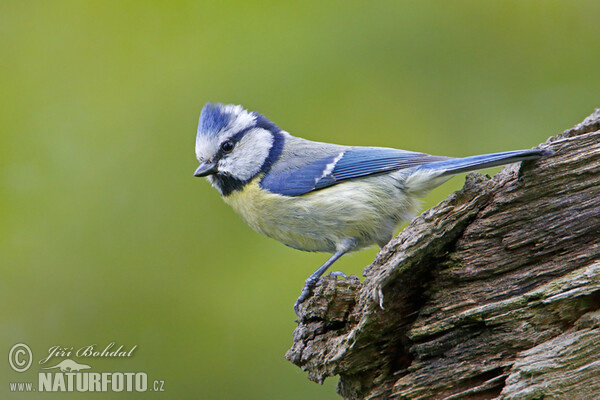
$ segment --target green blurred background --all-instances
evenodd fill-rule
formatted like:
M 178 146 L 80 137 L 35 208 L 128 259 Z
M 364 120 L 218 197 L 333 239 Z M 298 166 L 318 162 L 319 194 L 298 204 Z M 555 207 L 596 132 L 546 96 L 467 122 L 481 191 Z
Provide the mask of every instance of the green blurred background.
M 64 394 L 9 394 L 8 382 L 37 381 L 38 361 L 54 345 L 79 348 L 88 344 L 138 346 L 132 359 L 88 360 L 94 371 L 146 371 L 150 379 L 165 380 L 164 394 L 73 394 L 68 398 L 289 399 L 336 399 L 334 377 L 321 386 L 308 381 L 304 373 L 284 359 L 295 326 L 292 306 L 305 279 L 328 255 L 299 252 L 253 232 L 221 199 L 208 183 L 191 175 L 196 167 L 194 144 L 198 114 L 206 101 L 237 103 L 262 113 L 293 134 L 311 139 L 355 145 L 389 146 L 438 154 L 459 156 L 532 147 L 580 121 L 600 104 L 600 3 L 551 1 L 366 2 L 186 1 L 5 1 L 0 2 L 0 233 L 0 310 L 1 398 L 64 398 Z M 5 358 L 11 346 L 19 341 L 28 344 L 34 352 L 34 367 L 21 375 L 11 370 Z M 357 274 L 374 259 L 375 248 L 341 259 L 336 269 Z M 461 176 L 438 189 L 423 202 L 429 208 L 463 185 Z

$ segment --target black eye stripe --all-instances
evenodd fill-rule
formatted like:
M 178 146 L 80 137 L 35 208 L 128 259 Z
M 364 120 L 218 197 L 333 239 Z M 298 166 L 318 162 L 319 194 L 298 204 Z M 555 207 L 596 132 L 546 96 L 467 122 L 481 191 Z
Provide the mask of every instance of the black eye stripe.
M 264 129 L 270 132 L 274 135 L 279 133 L 282 130 L 267 120 L 261 115 L 258 115 L 256 123 L 241 130 L 219 145 L 219 149 L 217 155 L 217 159 L 221 158 L 228 153 L 221 146 L 228 141 L 232 142 L 234 146 L 251 130 L 258 128 Z
M 217 158 L 221 159 L 220 158 L 225 155 L 228 154 L 228 151 L 225 151 L 222 146 L 227 142 L 231 142 L 232 143 L 234 147 L 245 135 L 250 130 L 255 128 L 255 126 L 249 126 L 231 137 L 223 142 L 219 145 L 219 149 L 217 154 Z M 233 148 L 229 151 L 229 152 L 233 150 Z

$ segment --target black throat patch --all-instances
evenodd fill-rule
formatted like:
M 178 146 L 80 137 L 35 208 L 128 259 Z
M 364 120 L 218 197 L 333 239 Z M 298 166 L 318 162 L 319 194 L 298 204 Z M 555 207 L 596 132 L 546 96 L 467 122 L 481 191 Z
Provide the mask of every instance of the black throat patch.
M 235 178 L 229 175 L 216 174 L 212 176 L 212 182 L 215 187 L 219 190 L 222 196 L 227 196 L 233 192 L 239 190 L 243 189 L 244 186 L 252 180 L 242 180 Z

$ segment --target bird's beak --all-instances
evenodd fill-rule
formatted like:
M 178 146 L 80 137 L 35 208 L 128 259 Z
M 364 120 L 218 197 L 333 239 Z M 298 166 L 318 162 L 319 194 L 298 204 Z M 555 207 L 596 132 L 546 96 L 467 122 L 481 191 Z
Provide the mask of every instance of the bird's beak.
M 207 161 L 205 162 L 204 162 L 195 170 L 194 175 L 196 177 L 203 177 L 214 174 L 218 172 L 216 163 Z

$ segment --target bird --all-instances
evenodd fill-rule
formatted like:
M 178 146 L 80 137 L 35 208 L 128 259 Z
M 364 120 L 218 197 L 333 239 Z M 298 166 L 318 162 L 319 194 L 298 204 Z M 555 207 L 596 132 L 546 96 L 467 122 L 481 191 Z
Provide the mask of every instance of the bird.
M 227 203 L 256 231 L 295 249 L 312 252 L 323 252 L 332 254 L 327 261 L 308 277 L 293 308 L 298 316 L 301 303 L 311 296 L 321 277 L 335 261 L 345 254 L 376 245 L 382 247 L 390 241 L 399 225 L 411 219 L 418 210 L 420 198 L 455 175 L 470 171 L 528 160 L 534 160 L 548 154 L 549 150 L 535 149 L 511 151 L 457 158 L 384 147 L 349 146 L 312 141 L 294 136 L 280 128 L 263 115 L 232 104 L 208 103 L 201 110 L 195 144 L 196 157 L 200 164 L 194 172 L 195 177 L 206 177 Z

